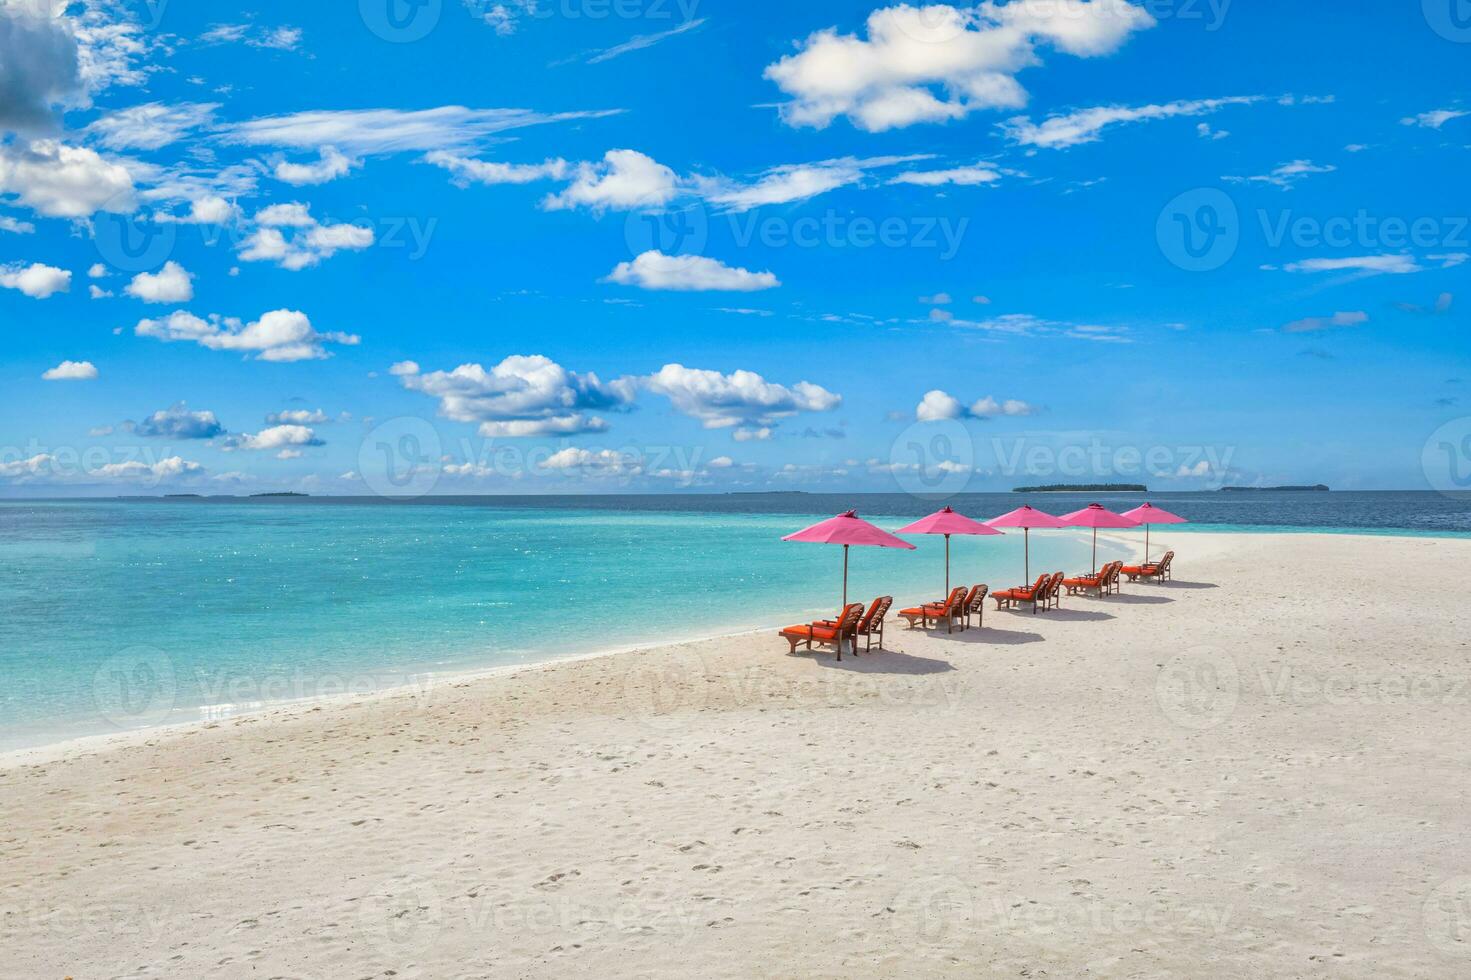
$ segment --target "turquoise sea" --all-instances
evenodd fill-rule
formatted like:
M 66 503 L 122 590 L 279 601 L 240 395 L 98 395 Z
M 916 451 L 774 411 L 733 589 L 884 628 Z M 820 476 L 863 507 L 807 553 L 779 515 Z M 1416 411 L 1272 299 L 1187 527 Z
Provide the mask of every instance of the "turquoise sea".
M 841 597 L 841 549 L 780 542 L 780 536 L 851 507 L 890 530 L 938 506 L 901 494 L 843 498 L 795 494 L 725 496 L 433 499 L 407 504 L 368 499 L 0 501 L 0 602 L 6 625 L 0 639 L 0 748 L 42 744 L 82 735 L 225 716 L 269 702 L 420 682 L 425 675 L 527 663 L 663 640 L 708 636 L 832 613 Z M 1292 528 L 1442 534 L 1471 534 L 1471 505 L 1430 494 L 1151 494 L 1153 501 L 1200 522 L 1189 530 Z M 905 599 L 938 595 L 943 585 L 943 540 L 917 538 L 918 552 L 854 549 L 849 592 L 855 602 L 886 593 Z M 1011 586 L 1022 579 L 1021 534 L 953 541 L 953 579 Z M 1080 532 L 1031 534 L 1032 567 L 1076 571 L 1090 567 L 1089 544 Z M 1095 499 L 1119 510 L 1139 503 L 1136 495 L 1049 495 L 1034 502 L 1058 514 Z M 947 502 L 981 519 L 1020 505 L 1013 494 L 959 496 Z M 1100 559 L 1137 555 L 1143 541 L 1130 551 L 1101 549 Z

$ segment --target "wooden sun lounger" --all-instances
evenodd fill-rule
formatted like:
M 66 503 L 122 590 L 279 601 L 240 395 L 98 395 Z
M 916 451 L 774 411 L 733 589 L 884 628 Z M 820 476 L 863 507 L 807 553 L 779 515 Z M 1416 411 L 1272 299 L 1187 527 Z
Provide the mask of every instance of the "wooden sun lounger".
M 875 599 L 855 628 L 855 636 L 865 636 L 865 652 L 870 652 L 873 646 L 873 637 L 878 636 L 878 649 L 883 650 L 884 621 L 893 602 L 893 597 L 884 596 Z M 813 625 L 833 627 L 837 625 L 834 621 L 822 621 Z M 854 653 L 857 653 L 855 640 Z
M 1133 582 L 1152 579 L 1158 581 L 1169 581 L 1171 577 L 1170 566 L 1175 553 L 1168 550 L 1159 563 L 1151 563 L 1138 566 L 1122 566 L 1122 572 Z
M 1039 577 L 1031 588 L 1020 586 L 991 593 L 991 598 L 996 601 L 998 610 L 1012 606 L 1021 602 L 1031 602 L 1050 585 L 1050 576 L 1045 573 Z
M 902 610 L 899 615 L 907 621 L 911 628 L 919 621 L 925 629 L 930 628 L 931 621 L 937 622 L 944 620 L 947 626 L 947 632 L 953 632 L 953 624 L 956 619 L 964 620 L 967 589 L 962 586 L 954 588 L 945 600 L 925 604 L 921 606 Z
M 1117 584 L 1118 571 L 1123 565 L 1122 561 L 1105 564 L 1097 573 L 1065 579 L 1063 583 L 1070 595 L 1076 595 L 1089 591 L 1095 592 L 1100 596 L 1112 594 Z
M 975 616 L 977 620 L 977 628 L 983 628 L 984 603 L 988 593 L 988 585 L 981 584 L 973 587 L 966 600 L 965 607 L 965 629 L 969 629 L 971 625 L 971 615 Z
M 864 613 L 864 605 L 850 603 L 836 621 L 820 621 L 804 625 L 789 626 L 781 631 L 780 635 L 789 641 L 791 654 L 795 654 L 799 644 L 805 644 L 806 649 L 811 649 L 814 643 L 825 646 L 833 646 L 837 653 L 837 660 L 841 661 L 842 642 L 845 638 L 856 639 L 856 628 Z

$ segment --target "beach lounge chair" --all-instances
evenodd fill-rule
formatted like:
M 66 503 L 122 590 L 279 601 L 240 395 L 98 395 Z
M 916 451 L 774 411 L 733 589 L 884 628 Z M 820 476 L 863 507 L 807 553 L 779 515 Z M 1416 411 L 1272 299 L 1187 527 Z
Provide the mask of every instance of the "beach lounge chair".
M 1009 607 L 1021 602 L 1032 602 L 1050 583 L 1050 576 L 1044 573 L 1037 580 L 1032 587 L 1028 588 L 1023 586 L 1016 587 L 991 593 L 991 598 L 996 601 L 998 610 Z
M 917 620 L 927 630 L 930 626 L 932 620 L 937 624 L 942 620 L 946 622 L 948 632 L 953 632 L 954 621 L 958 619 L 964 621 L 965 607 L 968 591 L 965 586 L 954 588 L 945 600 L 926 604 L 901 611 L 899 615 L 907 621 L 912 629 Z
M 878 636 L 878 648 L 883 650 L 884 621 L 893 602 L 893 597 L 884 596 L 874 600 L 855 628 L 855 636 L 865 636 L 865 652 L 869 652 L 873 645 L 873 637 Z M 833 627 L 837 624 L 833 621 L 821 621 L 812 625 Z M 855 640 L 854 653 L 857 653 Z
M 811 649 L 814 643 L 835 648 L 840 662 L 843 639 L 856 639 L 856 628 L 864 613 L 864 606 L 859 603 L 848 605 L 838 619 L 788 627 L 779 634 L 789 642 L 791 655 L 795 653 L 799 644 L 805 644 L 806 649 Z
M 1168 550 L 1159 563 L 1150 563 L 1139 566 L 1123 566 L 1122 573 L 1127 576 L 1131 582 L 1136 582 L 1142 579 L 1148 580 L 1167 581 L 1171 578 L 1170 566 L 1175 553 Z
M 1091 591 L 1101 596 L 1111 594 L 1117 583 L 1118 568 L 1122 566 L 1122 562 L 1108 563 L 1095 573 L 1090 575 L 1082 575 L 1071 578 L 1064 579 L 1063 583 L 1069 595 L 1076 595 Z
M 988 593 L 988 586 L 983 584 L 974 586 L 966 599 L 964 628 L 969 629 L 971 625 L 971 615 L 975 616 L 977 620 L 977 628 L 983 628 L 984 603 Z
M 1121 573 L 1124 563 L 1121 561 L 1115 561 L 1109 574 L 1105 586 L 1105 594 L 1119 594 L 1121 590 L 1120 585 Z
M 1063 582 L 1066 576 L 1061 571 L 1053 574 L 1049 582 L 1046 594 L 1040 597 L 1043 604 L 1043 610 L 1050 608 L 1060 608 L 1060 602 L 1063 591 Z M 1036 605 L 1034 601 L 1034 614 L 1036 610 Z

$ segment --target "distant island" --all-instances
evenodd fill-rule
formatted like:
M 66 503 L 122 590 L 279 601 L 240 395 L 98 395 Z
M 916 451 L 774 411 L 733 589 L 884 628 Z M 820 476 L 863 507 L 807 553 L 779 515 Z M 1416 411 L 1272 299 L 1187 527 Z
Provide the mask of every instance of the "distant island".
M 1319 484 L 1310 486 L 1291 486 L 1257 487 L 1226 486 L 1221 488 L 1221 492 L 1329 492 L 1331 488 L 1325 485 Z
M 175 493 L 171 494 L 166 494 L 164 499 L 199 499 L 202 495 L 195 493 Z
M 280 498 L 303 497 L 308 497 L 309 494 L 297 492 L 263 492 L 249 495 L 252 498 Z
M 1136 484 L 1054 484 L 1046 485 L 1014 488 L 1013 493 L 1089 492 L 1148 492 L 1148 486 Z

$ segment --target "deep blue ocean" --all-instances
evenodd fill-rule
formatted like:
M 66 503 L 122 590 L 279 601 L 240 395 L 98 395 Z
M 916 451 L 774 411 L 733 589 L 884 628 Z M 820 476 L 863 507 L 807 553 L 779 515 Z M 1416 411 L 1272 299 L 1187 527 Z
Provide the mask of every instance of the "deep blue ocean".
M 833 613 L 841 597 L 841 549 L 784 543 L 780 536 L 850 508 L 891 530 L 940 506 L 908 495 L 786 494 L 428 499 L 407 503 L 362 498 L 0 501 L 0 748 L 39 744 L 75 736 L 225 716 L 269 702 L 421 682 L 426 675 L 525 663 L 664 640 L 706 636 Z M 1149 494 L 1149 500 L 1196 523 L 1154 532 L 1177 542 L 1184 535 L 1224 530 L 1305 530 L 1443 535 L 1471 535 L 1471 504 L 1427 492 L 1262 493 Z M 939 594 L 944 584 L 942 540 L 918 538 L 918 552 L 854 549 L 849 593 L 856 602 L 883 593 L 910 600 Z M 1023 579 L 1021 534 L 954 540 L 953 579 L 1006 586 Z M 1092 562 L 1086 532 L 1038 532 L 1031 535 L 1031 567 L 1082 571 Z M 1026 499 L 1058 515 L 1096 501 L 1122 511 L 1143 502 L 1139 494 L 1046 494 Z M 1016 494 L 964 494 L 944 502 L 980 520 L 1021 505 Z M 1144 535 L 1129 531 L 1130 546 L 1105 545 L 1098 559 L 1139 556 Z

